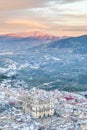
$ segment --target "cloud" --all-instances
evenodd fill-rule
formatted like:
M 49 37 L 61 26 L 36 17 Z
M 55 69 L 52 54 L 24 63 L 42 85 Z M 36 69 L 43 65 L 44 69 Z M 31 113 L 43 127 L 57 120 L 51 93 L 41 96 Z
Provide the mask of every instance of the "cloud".
M 87 0 L 58 0 L 59 3 L 71 3 L 76 2 L 85 1 Z
M 65 31 L 72 32 L 87 32 L 87 26 L 84 25 L 80 26 L 72 25 L 74 26 L 69 25 L 65 26 L 66 25 L 59 25 L 58 28 L 59 31 L 61 31 L 65 32 L 63 31 L 67 32 Z
M 40 23 L 41 22 L 27 20 L 25 19 L 11 19 L 13 20 L 9 20 L 4 23 L 11 25 L 14 25 L 17 26 L 15 25 L 22 26 L 30 27 L 33 28 L 31 27 L 36 28 L 41 28 L 48 29 L 48 26 L 45 25 Z
M 0 9 L 3 10 L 9 10 L 13 9 L 11 10 L 20 9 L 33 8 L 41 7 L 42 6 L 46 3 L 44 2 L 48 2 L 48 0 L 0 0 Z
M 86 32 L 87 28 L 87 22 L 86 24 L 87 18 L 87 0 L 0 0 L 0 33 L 5 32 L 18 32 L 30 30 L 38 30 L 55 34 L 61 32 L 61 34 L 66 35 L 70 33 L 74 34 L 81 32 Z
M 54 4 L 52 3 L 60 4 L 64 4 L 69 3 L 83 1 L 81 0 L 0 0 L 0 10 L 11 10 L 20 9 L 24 9 L 29 8 L 27 9 L 31 8 L 35 8 L 44 7 L 49 5 L 49 3 Z M 87 0 L 82 0 L 85 1 Z
M 50 32 L 56 35 L 62 35 L 62 36 L 64 35 L 67 36 L 65 35 L 70 36 L 75 36 L 87 34 L 87 24 L 86 26 L 84 25 L 80 26 L 72 25 L 74 26 L 69 25 L 65 25 L 61 24 L 60 25 L 56 25 L 52 26 L 51 27 L 48 31 L 50 34 Z

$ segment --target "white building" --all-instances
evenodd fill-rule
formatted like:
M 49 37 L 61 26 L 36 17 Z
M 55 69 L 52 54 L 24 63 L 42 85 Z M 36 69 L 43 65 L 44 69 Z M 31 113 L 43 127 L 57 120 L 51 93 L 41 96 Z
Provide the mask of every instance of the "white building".
M 54 104 L 53 100 L 50 95 L 41 95 L 33 94 L 30 96 L 25 98 L 25 100 L 23 102 L 23 108 L 25 112 L 25 113 L 29 113 L 33 118 L 38 118 L 43 117 L 50 116 L 54 115 Z

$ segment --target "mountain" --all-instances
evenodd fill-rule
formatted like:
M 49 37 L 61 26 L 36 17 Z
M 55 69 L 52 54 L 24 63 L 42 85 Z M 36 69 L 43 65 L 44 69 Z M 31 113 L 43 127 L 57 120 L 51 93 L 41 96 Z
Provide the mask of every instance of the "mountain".
M 12 36 L 11 41 L 6 40 L 2 42 L 2 40 L 0 40 L 0 79 L 1 82 L 6 82 L 10 80 L 11 84 L 16 87 L 19 85 L 13 85 L 16 83 L 20 80 L 28 84 L 29 88 L 35 87 L 39 88 L 43 88 L 47 90 L 54 89 L 58 88 L 59 90 L 76 91 L 83 91 L 87 90 L 87 50 L 87 36 L 85 35 L 86 36 L 72 37 L 71 37 L 54 41 L 49 42 L 51 43 L 45 42 L 45 44 L 41 42 L 43 40 L 39 39 L 39 44 L 33 46 L 29 46 L 33 44 L 33 40 L 34 38 L 31 38 L 32 40 L 29 40 L 29 36 L 27 41 L 26 43 L 26 38 L 21 39 L 21 43 L 19 39 L 19 41 L 14 41 Z M 35 42 L 38 41 L 35 37 L 35 41 Z
M 18 33 L 14 34 L 16 33 L 6 34 L 0 35 L 0 52 L 3 54 L 0 54 L 0 55 L 4 54 L 5 51 L 5 54 L 10 54 L 13 52 L 20 51 L 24 51 L 25 49 L 25 51 L 30 48 L 35 47 L 39 46 L 37 45 L 42 45 L 52 42 L 56 40 L 59 40 L 66 37 L 59 37 L 47 34 L 40 32 L 34 31 L 36 32 L 30 32 Z M 9 52 L 9 50 L 13 51 L 10 53 Z
M 14 51 L 18 50 L 22 50 L 22 49 L 24 50 L 28 48 L 30 48 L 34 46 L 41 45 L 39 44 L 44 44 L 57 40 L 61 39 L 63 37 L 59 37 L 47 34 L 40 32 L 26 32 L 22 33 L 18 33 L 14 34 L 16 33 L 6 34 L 0 35 L 0 50 L 4 51 L 2 50 L 4 50 L 4 47 L 7 52 L 9 49 L 13 51 L 14 49 Z
M 72 37 L 64 39 L 62 39 L 58 41 L 52 42 L 52 43 L 48 45 L 48 47 L 52 48 L 56 48 L 65 49 L 63 48 L 68 49 L 73 49 L 71 50 L 75 53 L 80 53 L 85 54 L 86 53 L 87 55 L 87 35 L 83 35 L 83 36 L 76 37 Z
M 32 31 L 34 32 L 26 32 L 18 33 L 14 33 L 2 35 L 0 36 L 4 36 L 10 38 L 17 38 L 15 39 L 20 38 L 31 38 L 42 39 L 52 41 L 57 40 L 62 38 L 64 37 L 61 37 L 53 35 L 47 34 L 42 32 L 36 31 Z

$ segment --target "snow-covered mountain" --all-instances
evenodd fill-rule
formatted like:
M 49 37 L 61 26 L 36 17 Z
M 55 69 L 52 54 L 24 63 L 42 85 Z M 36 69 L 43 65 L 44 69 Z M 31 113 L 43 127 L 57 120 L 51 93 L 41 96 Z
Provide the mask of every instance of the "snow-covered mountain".
M 59 40 L 65 37 L 59 37 L 47 34 L 40 32 L 27 32 L 23 33 L 18 33 L 14 34 L 16 33 L 6 34 L 0 35 L 0 50 L 4 55 L 4 50 L 6 54 L 7 52 L 7 54 L 10 53 L 9 50 L 15 51 L 18 50 L 24 50 L 28 48 L 30 48 L 34 46 L 36 46 L 42 44 L 46 44 L 50 42 L 52 42 L 56 40 Z M 0 55 L 2 55 L 1 52 Z
M 32 31 L 34 32 L 27 32 L 17 33 L 13 33 L 9 34 L 1 35 L 1 37 L 13 38 L 17 38 L 15 39 L 20 38 L 33 38 L 46 40 L 53 41 L 64 38 L 65 37 L 60 36 L 62 37 L 58 36 L 57 36 L 45 33 L 37 31 Z

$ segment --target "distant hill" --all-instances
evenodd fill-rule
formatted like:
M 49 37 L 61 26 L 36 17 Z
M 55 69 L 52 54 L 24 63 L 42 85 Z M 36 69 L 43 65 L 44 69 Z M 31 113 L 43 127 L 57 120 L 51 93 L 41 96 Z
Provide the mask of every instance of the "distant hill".
M 32 32 L 27 32 L 17 33 L 13 33 L 9 34 L 1 35 L 1 37 L 5 38 L 5 37 L 9 39 L 9 38 L 12 39 L 12 38 L 19 39 L 26 39 L 30 38 L 35 39 L 40 39 L 52 41 L 57 40 L 62 38 L 64 37 L 61 37 L 53 35 L 47 34 L 42 32 L 36 31 Z
M 65 38 L 63 37 L 59 37 L 47 34 L 40 32 L 34 31 L 36 32 L 31 32 L 17 33 L 6 34 L 0 35 L 0 51 L 3 51 L 5 49 L 6 51 L 10 50 L 14 51 L 21 50 L 25 50 L 32 47 L 36 47 L 36 46 L 40 45 L 44 44 L 43 45 L 54 41 L 59 40 L 62 38 Z
M 68 49 L 72 49 L 74 53 L 79 53 L 83 54 L 87 53 L 87 35 L 83 35 L 83 36 L 76 37 L 72 37 L 64 39 L 63 39 L 56 41 L 55 41 L 48 45 L 48 47 L 53 48 L 57 48 L 64 49 L 64 48 Z

